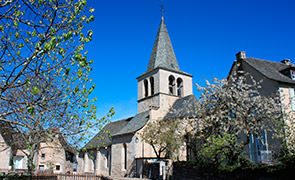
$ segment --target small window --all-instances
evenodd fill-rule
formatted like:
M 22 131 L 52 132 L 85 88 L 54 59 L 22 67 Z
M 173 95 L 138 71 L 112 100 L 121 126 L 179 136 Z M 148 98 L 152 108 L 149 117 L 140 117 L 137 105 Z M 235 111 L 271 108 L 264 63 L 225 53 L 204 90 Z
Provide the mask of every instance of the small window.
M 144 81 L 144 97 L 148 97 L 148 81 L 146 78 Z
M 294 70 L 290 70 L 291 78 L 293 80 L 295 80 L 295 71 Z
M 39 165 L 39 170 L 44 170 L 44 165 Z
M 127 146 L 124 142 L 123 147 L 123 153 L 124 159 L 123 157 L 124 163 L 124 168 L 126 171 L 127 167 Z
M 170 75 L 169 78 L 169 93 L 170 95 L 174 95 L 175 93 L 175 89 L 174 91 L 175 85 L 175 80 L 174 76 Z
M 56 171 L 60 171 L 60 165 L 56 165 L 55 169 Z
M 183 80 L 180 78 L 178 78 L 177 81 L 177 95 L 180 97 L 184 96 L 183 95 Z
M 77 162 L 74 162 L 73 167 L 73 171 L 76 172 L 77 172 L 78 164 Z
M 42 153 L 41 156 L 42 159 L 46 158 L 45 157 L 45 153 Z
M 155 78 L 151 77 L 150 78 L 151 91 L 151 95 L 154 95 L 154 79 Z

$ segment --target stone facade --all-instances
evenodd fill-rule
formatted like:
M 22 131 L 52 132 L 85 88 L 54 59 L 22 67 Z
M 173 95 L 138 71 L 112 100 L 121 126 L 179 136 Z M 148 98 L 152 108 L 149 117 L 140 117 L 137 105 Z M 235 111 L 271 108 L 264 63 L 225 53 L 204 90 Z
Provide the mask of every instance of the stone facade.
M 291 90 L 294 92 L 295 84 L 295 80 L 291 78 L 291 73 L 292 69 L 294 69 L 294 65 L 269 61 L 255 58 L 247 58 L 245 52 L 242 51 L 237 54 L 237 59 L 234 63 L 229 74 L 229 76 L 233 75 L 233 72 L 237 72 L 241 70 L 252 76 L 257 82 L 261 82 L 261 90 L 260 95 L 265 96 L 270 96 L 278 93 L 281 99 L 281 106 L 283 114 L 283 118 L 285 122 L 289 125 L 294 124 L 295 102 L 292 110 L 292 101 L 294 101 L 294 93 L 292 98 L 290 95 Z M 245 154 L 250 157 L 252 161 L 259 163 L 263 161 L 264 163 L 275 161 L 273 157 L 279 153 L 280 149 L 280 141 L 272 137 L 272 133 L 264 132 L 264 140 L 265 146 L 264 150 L 262 150 L 265 155 L 267 162 L 264 161 L 264 157 L 260 155 L 261 153 L 257 145 L 257 140 L 254 135 L 251 135 L 249 147 L 246 148 Z
M 40 147 L 36 157 L 36 166 L 37 170 L 43 170 L 50 169 L 55 173 L 73 173 L 73 164 L 74 162 L 73 155 L 69 154 L 67 156 L 67 153 L 62 145 L 58 140 L 59 139 L 56 139 L 52 142 L 50 142 L 40 143 Z
M 7 172 L 11 169 L 10 168 L 9 164 L 12 151 L 11 148 L 5 141 L 1 134 L 0 135 L 0 158 L 1 156 L 0 165 L 0 172 Z
M 167 113 L 177 98 L 184 97 L 192 94 L 192 76 L 185 73 L 175 72 L 164 69 L 159 68 L 149 73 L 146 73 L 137 78 L 138 80 L 138 113 L 151 109 L 151 107 L 156 108 L 161 108 L 161 110 Z M 169 92 L 169 77 L 171 76 L 176 80 L 181 79 L 183 84 L 182 85 L 181 95 L 176 94 L 178 93 L 177 81 L 173 86 L 173 93 Z M 151 78 L 155 79 L 154 80 L 153 87 L 154 91 L 152 94 L 152 87 Z M 145 82 L 147 82 L 147 87 L 145 87 Z M 147 96 L 145 93 L 147 88 Z
M 51 170 L 55 173 L 73 173 L 74 163 L 76 159 L 75 155 L 71 152 L 67 151 L 60 141 L 56 138 L 53 142 L 40 143 L 39 151 L 35 155 L 34 163 L 37 171 L 47 170 Z M 27 159 L 26 154 L 29 153 L 27 149 L 21 149 L 8 145 L 0 133 L 0 172 L 4 172 L 6 173 L 10 172 L 25 173 L 27 172 Z M 10 165 L 13 163 L 13 166 Z

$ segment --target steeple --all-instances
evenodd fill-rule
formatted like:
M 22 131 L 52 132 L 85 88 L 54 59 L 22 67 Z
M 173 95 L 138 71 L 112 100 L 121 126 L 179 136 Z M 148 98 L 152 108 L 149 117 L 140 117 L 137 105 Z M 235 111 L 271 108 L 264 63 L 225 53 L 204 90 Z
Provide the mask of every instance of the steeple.
M 152 109 L 157 111 L 157 116 L 163 114 L 167 113 L 172 106 L 174 102 L 178 99 L 192 94 L 192 75 L 191 75 L 180 70 L 178 65 L 166 26 L 164 22 L 163 13 L 163 6 L 162 9 L 162 15 L 160 25 L 153 48 L 150 60 L 146 72 L 137 78 L 138 82 L 138 113 L 140 113 Z
M 160 25 L 152 51 L 151 57 L 148 65 L 147 72 L 159 67 L 169 70 L 176 71 L 180 71 L 172 45 L 164 20 L 163 13 L 162 14 Z

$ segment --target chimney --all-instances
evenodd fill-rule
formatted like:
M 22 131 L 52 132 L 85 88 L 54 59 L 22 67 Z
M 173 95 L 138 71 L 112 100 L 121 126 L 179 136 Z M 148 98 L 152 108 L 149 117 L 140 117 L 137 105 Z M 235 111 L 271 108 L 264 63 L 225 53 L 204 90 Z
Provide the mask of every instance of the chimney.
M 236 54 L 236 58 L 237 60 L 241 60 L 246 58 L 246 52 L 245 51 L 241 51 Z
M 291 65 L 291 63 L 290 59 L 284 59 L 280 62 L 287 65 Z

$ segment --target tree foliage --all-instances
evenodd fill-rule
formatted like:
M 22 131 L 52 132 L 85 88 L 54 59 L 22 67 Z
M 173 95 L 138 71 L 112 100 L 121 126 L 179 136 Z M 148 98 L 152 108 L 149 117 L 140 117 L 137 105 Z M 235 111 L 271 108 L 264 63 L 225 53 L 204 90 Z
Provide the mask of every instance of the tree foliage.
M 0 82 L 0 99 L 1 103 L 0 108 L 0 120 L 2 124 L 8 123 L 16 131 L 23 135 L 23 138 L 27 147 L 30 151 L 26 154 L 29 160 L 28 167 L 30 172 L 33 167 L 33 162 L 34 154 L 38 149 L 39 143 L 52 139 L 56 134 L 56 129 L 60 129 L 59 134 L 68 138 L 68 141 L 72 143 L 84 140 L 88 130 L 93 127 L 101 127 L 113 114 L 112 108 L 106 118 L 98 119 L 96 116 L 96 107 L 93 103 L 97 98 L 90 99 L 90 94 L 96 86 L 89 76 L 91 69 L 92 60 L 87 59 L 87 50 L 85 50 L 85 45 L 92 40 L 93 31 L 84 28 L 88 23 L 94 20 L 94 16 L 91 13 L 95 10 L 92 8 L 88 8 L 85 0 L 12 0 L 12 1 L 0 1 Z
M 238 142 L 238 138 L 237 135 L 233 134 L 229 134 L 224 132 L 224 133 L 217 135 L 213 135 L 208 138 L 200 151 L 200 156 L 198 157 L 202 157 L 198 160 L 204 161 L 202 162 L 212 164 L 219 165 L 225 161 L 226 161 L 227 164 L 232 166 L 236 164 L 239 157 L 242 152 L 243 146 L 242 144 Z
M 142 133 L 142 137 L 143 141 L 151 145 L 157 157 L 157 159 L 166 158 L 176 158 L 177 153 L 182 144 L 182 135 L 179 130 L 180 128 L 180 121 L 178 120 L 172 119 L 169 119 L 165 120 L 155 120 L 148 122 L 148 123 Z
M 239 155 L 243 150 L 245 146 L 249 144 L 250 136 L 254 134 L 258 135 L 265 131 L 271 133 L 275 137 L 280 137 L 282 114 L 281 112 L 280 99 L 277 93 L 270 96 L 264 96 L 261 86 L 262 81 L 257 83 L 252 76 L 243 72 L 240 72 L 224 80 L 214 79 L 212 82 L 206 81 L 206 86 L 202 87 L 198 85 L 198 89 L 201 93 L 201 96 L 196 104 L 195 111 L 195 117 L 189 118 L 187 123 L 188 125 L 187 131 L 191 136 L 191 142 L 201 141 L 204 145 L 198 147 L 193 144 L 192 146 L 195 157 L 200 158 L 203 154 L 207 160 L 209 155 L 214 159 L 215 163 L 227 162 L 230 166 L 235 163 L 233 162 L 238 160 Z M 230 145 L 232 149 L 228 149 Z

